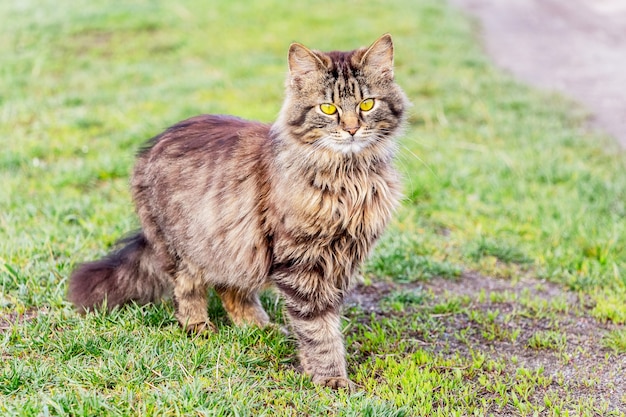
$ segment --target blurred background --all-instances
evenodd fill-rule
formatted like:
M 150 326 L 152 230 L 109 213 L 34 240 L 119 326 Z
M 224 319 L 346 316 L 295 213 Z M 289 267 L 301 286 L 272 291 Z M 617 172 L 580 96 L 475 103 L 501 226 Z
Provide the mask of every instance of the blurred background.
M 626 5 L 623 0 L 452 0 L 452 3 L 477 19 L 486 49 L 496 64 L 508 70 L 525 82 L 545 89 L 554 90 L 578 100 L 589 108 L 591 125 L 612 135 L 621 143 L 622 147 L 626 147 L 626 91 Z

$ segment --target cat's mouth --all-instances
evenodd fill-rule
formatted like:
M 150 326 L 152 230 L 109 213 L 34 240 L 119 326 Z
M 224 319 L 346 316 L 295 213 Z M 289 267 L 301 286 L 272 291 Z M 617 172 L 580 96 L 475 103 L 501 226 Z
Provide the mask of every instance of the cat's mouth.
M 346 137 L 337 138 L 333 137 L 326 137 L 322 142 L 324 146 L 336 152 L 344 154 L 356 154 L 360 152 L 370 145 L 371 141 L 366 138 L 358 134 L 353 136 L 349 135 Z

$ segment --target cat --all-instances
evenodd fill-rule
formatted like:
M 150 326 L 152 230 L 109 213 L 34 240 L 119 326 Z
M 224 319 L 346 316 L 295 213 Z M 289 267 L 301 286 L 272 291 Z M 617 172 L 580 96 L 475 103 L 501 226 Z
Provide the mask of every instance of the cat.
M 68 298 L 82 311 L 118 306 L 130 302 L 145 304 L 172 295 L 177 321 L 189 332 L 216 331 L 207 314 L 207 291 L 214 288 L 233 324 L 267 326 L 270 321 L 259 300 L 259 291 L 273 285 L 282 296 L 291 330 L 297 339 L 300 366 L 315 384 L 336 388 L 349 387 L 340 318 L 341 302 L 376 240 L 381 236 L 399 201 L 401 183 L 392 162 L 397 147 L 395 140 L 404 123 L 408 100 L 394 80 L 392 36 L 385 34 L 370 46 L 347 52 L 319 52 L 294 42 L 289 49 L 285 100 L 276 122 L 271 125 L 220 115 L 202 115 L 180 122 L 149 141 L 139 153 L 130 184 L 142 230 L 121 242 L 124 246 L 103 259 L 79 265 L 70 277 Z

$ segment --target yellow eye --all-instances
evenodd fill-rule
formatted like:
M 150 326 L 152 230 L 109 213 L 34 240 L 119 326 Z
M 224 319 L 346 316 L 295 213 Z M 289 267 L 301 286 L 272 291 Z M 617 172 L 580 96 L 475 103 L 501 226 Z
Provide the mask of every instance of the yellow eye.
M 362 101 L 359 106 L 362 111 L 368 111 L 372 109 L 374 105 L 374 99 L 369 98 Z
M 335 105 L 328 103 L 324 103 L 320 105 L 320 109 L 324 114 L 331 115 L 335 114 L 337 111 L 337 109 Z

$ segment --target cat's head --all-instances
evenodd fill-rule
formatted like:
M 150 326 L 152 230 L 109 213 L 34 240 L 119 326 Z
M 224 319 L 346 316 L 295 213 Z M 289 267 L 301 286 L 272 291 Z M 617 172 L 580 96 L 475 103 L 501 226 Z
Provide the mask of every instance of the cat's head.
M 323 52 L 311 50 L 298 43 L 291 44 L 289 51 L 289 70 L 286 99 L 280 117 L 281 129 L 295 139 L 312 146 L 325 148 L 343 154 L 357 154 L 370 147 L 384 145 L 402 126 L 408 101 L 400 88 L 394 81 L 393 56 L 393 45 L 391 35 L 385 34 L 368 47 L 348 52 Z

